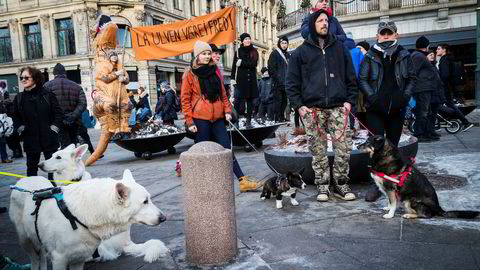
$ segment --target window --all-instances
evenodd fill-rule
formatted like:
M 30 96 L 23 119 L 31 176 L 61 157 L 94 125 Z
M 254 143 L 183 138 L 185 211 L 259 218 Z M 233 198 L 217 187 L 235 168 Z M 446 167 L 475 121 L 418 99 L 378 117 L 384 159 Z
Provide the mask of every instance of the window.
M 159 25 L 163 24 L 163 20 L 161 20 L 153 18 L 153 25 Z
M 190 6 L 191 16 L 196 16 L 195 11 L 195 0 L 190 0 Z
M 39 23 L 37 22 L 38 23 L 26 24 L 24 25 L 25 41 L 26 51 L 27 55 L 27 60 L 37 59 L 43 57 L 43 51 L 42 44 L 41 31 Z
M 129 77 L 129 81 L 132 82 L 138 82 L 138 72 L 136 71 L 128 71 L 127 69 L 127 73 Z
M 71 17 L 66 19 L 61 19 L 55 20 L 56 29 L 57 45 L 57 50 L 58 56 L 72 55 L 76 53 L 75 46 L 75 40 L 73 24 Z
M 180 9 L 180 6 L 179 1 L 181 0 L 173 0 L 173 7 L 176 9 Z
M 0 63 L 10 62 L 13 60 L 11 44 L 10 32 L 8 27 L 4 27 L 6 28 L 0 28 Z
M 212 12 L 213 11 L 212 8 L 212 2 L 211 0 L 207 0 L 206 7 L 206 12 L 207 14 Z
M 125 31 L 127 26 L 125 25 L 117 24 L 118 28 L 116 34 L 116 42 L 118 46 L 123 47 L 130 48 L 132 47 L 131 34 L 130 29 L 128 29 L 128 32 L 125 39 Z M 125 44 L 124 45 L 124 40 L 125 40 Z

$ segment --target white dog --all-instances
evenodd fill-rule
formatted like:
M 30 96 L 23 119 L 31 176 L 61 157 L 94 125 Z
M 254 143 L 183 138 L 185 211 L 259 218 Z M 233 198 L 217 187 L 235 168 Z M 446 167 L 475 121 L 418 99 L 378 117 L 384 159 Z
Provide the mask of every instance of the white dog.
M 152 239 L 142 244 L 137 244 L 132 241 L 130 235 L 130 225 L 127 231 L 116 235 L 109 239 L 101 242 L 98 250 L 100 257 L 95 259 L 101 261 L 107 261 L 116 259 L 122 254 L 131 255 L 137 257 L 143 257 L 146 262 L 150 263 L 157 260 L 161 257 L 166 255 L 169 250 L 162 241 L 156 239 Z M 88 149 L 88 145 L 84 144 L 76 148 L 72 143 L 67 148 L 55 152 L 50 159 L 44 161 L 39 164 L 39 168 L 48 173 L 54 173 L 54 179 L 59 181 L 56 185 L 66 185 L 60 180 L 78 181 L 91 179 L 91 175 L 86 171 L 82 158 Z
M 32 194 L 13 190 L 11 196 L 9 216 L 16 228 L 21 246 L 29 253 L 33 270 L 47 270 L 47 256 L 52 262 L 53 270 L 79 270 L 83 269 L 85 261 L 90 258 L 102 240 L 106 240 L 119 233 L 127 231 L 131 224 L 138 223 L 154 226 L 166 220 L 165 216 L 152 202 L 149 194 L 144 187 L 135 182 L 131 173 L 127 168 L 124 172 L 122 181 L 106 178 L 93 179 L 76 184 L 62 187 L 65 203 L 69 210 L 77 219 L 77 229 L 73 230 L 69 221 L 60 210 L 55 199 L 47 199 L 43 201 L 39 210 L 37 224 L 38 236 L 35 227 L 35 215 L 30 215 L 35 209 L 35 203 L 32 198 Z M 34 176 L 21 179 L 15 186 L 28 190 L 37 190 L 52 187 L 51 183 L 43 177 Z M 83 227 L 80 222 L 88 228 Z

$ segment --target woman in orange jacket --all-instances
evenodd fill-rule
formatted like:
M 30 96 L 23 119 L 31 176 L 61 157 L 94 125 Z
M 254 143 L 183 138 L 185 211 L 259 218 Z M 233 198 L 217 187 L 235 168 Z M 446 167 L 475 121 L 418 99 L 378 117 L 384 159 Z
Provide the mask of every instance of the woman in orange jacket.
M 195 143 L 212 140 L 220 144 L 225 148 L 230 149 L 230 139 L 227 132 L 224 119 L 231 121 L 231 107 L 225 89 L 217 72 L 217 68 L 211 57 L 212 53 L 211 47 L 206 43 L 202 41 L 196 41 L 194 48 L 194 58 L 191 64 L 191 68 L 184 73 L 181 91 L 181 101 L 186 123 L 190 132 L 195 133 Z M 256 182 L 249 181 L 247 176 L 244 175 L 237 161 L 234 156 L 233 161 L 233 170 L 240 182 L 240 191 L 244 192 L 250 190 L 255 190 L 257 186 Z

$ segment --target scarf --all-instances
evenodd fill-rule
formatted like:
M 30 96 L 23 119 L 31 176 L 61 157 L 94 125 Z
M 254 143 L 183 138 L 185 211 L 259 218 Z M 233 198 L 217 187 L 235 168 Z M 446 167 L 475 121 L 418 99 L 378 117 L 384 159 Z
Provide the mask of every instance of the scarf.
M 197 67 L 192 67 L 192 72 L 198 77 L 202 95 L 208 99 L 212 104 L 219 99 L 221 91 L 221 84 L 220 79 L 217 75 L 216 70 L 216 65 L 210 65 L 201 65 Z
M 397 40 L 393 41 L 386 41 L 381 43 L 377 43 L 372 46 L 378 51 L 383 53 L 383 56 L 384 58 L 391 57 L 393 54 L 397 49 L 398 45 Z

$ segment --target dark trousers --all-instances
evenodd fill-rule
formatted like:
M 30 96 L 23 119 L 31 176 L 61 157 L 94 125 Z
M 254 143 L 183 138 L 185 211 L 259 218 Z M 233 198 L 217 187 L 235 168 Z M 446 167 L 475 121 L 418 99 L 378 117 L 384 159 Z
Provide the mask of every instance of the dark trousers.
M 430 106 L 431 107 L 430 112 L 427 118 L 428 118 L 427 130 L 427 134 L 434 134 L 435 132 L 435 124 L 437 116 L 438 110 L 441 104 L 437 103 L 431 103 Z
M 1 160 L 7 160 L 8 158 L 8 156 L 6 148 L 6 141 L 5 137 L 0 137 L 0 156 Z
M 197 128 L 197 133 L 195 139 L 195 143 L 206 141 L 212 141 L 216 142 L 222 146 L 227 149 L 231 149 L 230 138 L 227 132 L 225 125 L 224 119 L 220 119 L 214 122 L 213 123 L 207 120 L 193 119 L 194 123 Z M 239 165 L 232 151 L 233 159 L 233 171 L 236 177 L 239 178 L 245 176 Z
M 300 121 L 302 121 L 302 125 L 304 126 L 303 122 L 300 117 L 300 113 L 299 113 L 298 109 L 294 109 L 294 118 L 295 128 L 300 128 Z
M 265 115 L 267 115 L 267 119 L 271 122 L 274 118 L 274 104 L 272 103 L 269 104 L 261 102 L 259 108 L 259 110 L 258 117 L 262 119 L 263 120 L 265 120 Z
M 64 126 L 60 128 L 59 134 L 59 138 L 61 149 L 65 148 L 71 144 L 75 144 L 78 142 L 77 139 L 77 133 L 78 125 L 75 123 L 71 125 L 62 125 Z
M 285 111 L 287 104 L 287 98 L 285 90 L 285 88 L 279 87 L 275 87 L 274 103 L 275 109 L 275 120 L 280 121 L 285 121 Z
M 428 121 L 427 116 L 429 115 L 430 111 L 431 96 L 431 92 L 420 92 L 422 93 L 417 93 L 413 95 L 416 101 L 416 105 L 414 109 L 415 119 L 416 117 L 414 131 L 415 129 L 415 137 L 419 137 L 428 135 Z
M 451 92 L 447 90 L 445 93 L 446 101 L 446 103 L 447 107 L 451 108 L 454 110 L 455 118 L 456 118 L 460 119 L 463 124 L 469 124 L 469 121 L 465 118 L 464 114 L 460 111 L 456 105 L 454 104 L 453 99 Z
M 249 99 L 241 98 L 235 98 L 234 101 L 234 107 L 237 112 L 241 115 L 245 113 L 248 122 L 251 119 L 253 111 L 253 98 L 247 98 Z M 245 110 L 245 102 L 246 104 L 246 113 Z
M 388 139 L 397 147 L 402 133 L 405 113 L 403 110 L 393 113 L 387 114 L 376 112 L 371 112 L 367 111 L 366 116 L 367 127 L 373 134 L 385 136 Z
M 91 141 L 90 137 L 89 137 L 87 128 L 82 124 L 78 126 L 77 133 L 88 146 L 88 149 L 90 153 L 92 153 L 94 152 L 94 148 Z
M 234 107 L 238 114 L 240 115 L 244 115 L 245 113 L 245 100 L 244 98 L 236 97 L 234 99 Z
M 41 153 L 39 152 L 29 152 L 31 153 L 26 153 L 27 171 L 27 176 L 37 176 L 38 174 L 38 165 L 40 161 L 40 157 Z M 45 160 L 49 159 L 55 151 L 45 151 L 43 153 Z M 48 173 L 48 178 L 49 180 L 53 180 L 53 173 Z
M 20 137 L 17 131 L 15 131 L 10 135 L 12 136 L 7 137 L 6 140 L 8 146 L 14 153 L 21 154 L 22 152 L 22 147 L 20 143 Z

